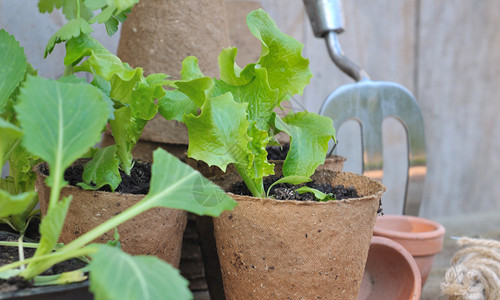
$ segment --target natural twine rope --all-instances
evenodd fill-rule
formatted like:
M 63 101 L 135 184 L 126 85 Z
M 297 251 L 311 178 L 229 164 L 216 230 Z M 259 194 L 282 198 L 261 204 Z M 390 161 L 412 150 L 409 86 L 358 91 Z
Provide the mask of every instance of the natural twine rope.
M 500 242 L 494 240 L 478 239 L 464 237 L 457 240 L 457 244 L 463 248 L 456 253 L 451 262 L 451 268 L 446 272 L 444 281 L 441 285 L 441 291 L 451 299 L 462 300 L 480 300 L 485 299 L 487 300 L 500 299 Z

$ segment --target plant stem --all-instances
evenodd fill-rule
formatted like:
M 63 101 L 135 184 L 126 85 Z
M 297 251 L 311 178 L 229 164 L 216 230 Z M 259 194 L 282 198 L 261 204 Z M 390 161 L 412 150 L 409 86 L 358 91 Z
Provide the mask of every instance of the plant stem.
M 75 18 L 79 18 L 80 16 L 80 0 L 75 0 L 76 2 L 76 11 L 75 15 L 76 14 Z
M 66 76 L 72 75 L 74 73 L 73 68 L 73 66 L 71 65 L 66 65 L 64 71 L 63 75 Z
M 263 185 L 257 186 L 253 180 L 247 175 L 244 169 L 235 164 L 234 166 L 240 175 L 254 197 L 258 197 L 263 198 L 265 197 Z
M 129 208 L 125 211 L 108 220 L 86 233 L 82 235 L 65 246 L 59 250 L 62 252 L 65 251 L 71 251 L 78 248 L 82 247 L 89 243 L 103 234 L 134 217 L 141 213 L 150 208 L 150 204 L 144 203 L 144 199 Z
M 73 258 L 89 255 L 98 251 L 97 247 L 90 245 L 90 246 L 70 251 L 59 251 L 53 252 L 49 254 L 44 255 L 27 259 L 23 262 L 18 261 L 8 265 L 0 267 L 0 273 L 7 270 L 12 269 L 25 264 L 35 262 L 42 262 L 36 265 L 36 268 L 28 268 L 19 275 L 27 279 L 31 279 L 40 274 L 47 269 L 52 266 L 56 264 L 67 260 Z
M 23 239 L 24 236 L 23 233 L 21 233 L 18 239 L 18 245 L 19 261 L 22 262 L 23 262 L 25 258 L 24 256 Z M 22 265 L 21 264 L 20 268 L 22 271 L 26 268 L 24 267 L 26 266 Z
M 14 247 L 18 247 L 19 246 L 19 242 L 14 242 L 0 241 L 0 246 Z M 28 248 L 38 248 L 40 244 L 36 243 L 23 242 L 22 245 L 23 247 Z

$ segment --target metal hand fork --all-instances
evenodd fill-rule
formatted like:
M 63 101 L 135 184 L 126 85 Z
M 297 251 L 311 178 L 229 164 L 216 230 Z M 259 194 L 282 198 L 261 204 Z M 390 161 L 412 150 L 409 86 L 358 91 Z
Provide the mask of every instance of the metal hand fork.
M 319 113 L 333 119 L 334 128 L 339 128 L 345 121 L 353 119 L 359 122 L 361 126 L 363 157 L 363 174 L 369 174 L 378 173 L 383 174 L 382 135 L 382 121 L 387 117 L 393 117 L 402 123 L 407 133 L 408 159 L 408 177 L 406 181 L 405 196 L 403 207 L 403 214 L 418 215 L 423 192 L 422 184 L 418 189 L 418 183 L 425 181 L 426 167 L 424 125 L 421 110 L 415 98 L 407 89 L 396 83 L 370 80 L 366 72 L 345 56 L 339 43 L 337 35 L 343 32 L 343 14 L 340 0 L 303 0 L 307 10 L 315 36 L 325 38 L 330 56 L 335 64 L 345 73 L 356 81 L 356 83 L 341 86 L 328 95 Z

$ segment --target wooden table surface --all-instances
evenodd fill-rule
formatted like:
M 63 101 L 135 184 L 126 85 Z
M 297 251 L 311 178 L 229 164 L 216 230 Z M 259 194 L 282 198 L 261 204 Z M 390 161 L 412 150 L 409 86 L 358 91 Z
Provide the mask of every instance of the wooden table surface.
M 436 255 L 432 269 L 427 281 L 422 292 L 421 300 L 439 300 L 448 298 L 441 294 L 440 285 L 444 278 L 446 272 L 450 266 L 450 261 L 459 249 L 455 241 L 452 237 L 461 237 L 465 236 L 473 238 L 477 238 L 492 239 L 500 241 L 500 211 L 493 212 L 447 217 L 433 218 L 433 220 L 442 224 L 446 228 L 446 233 L 444 239 L 444 246 L 442 251 Z

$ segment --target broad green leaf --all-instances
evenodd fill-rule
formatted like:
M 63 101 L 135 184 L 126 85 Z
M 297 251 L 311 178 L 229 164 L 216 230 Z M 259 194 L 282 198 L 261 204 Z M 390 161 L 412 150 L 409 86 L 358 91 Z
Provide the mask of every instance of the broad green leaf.
M 243 70 L 238 66 L 235 61 L 238 49 L 236 48 L 227 48 L 222 50 L 218 57 L 218 61 L 220 72 L 220 79 L 231 85 L 245 85 L 249 83 L 252 79 L 254 75 L 255 64 L 248 64 Z
M 328 143 L 335 135 L 335 131 L 333 127 L 332 120 L 329 118 L 305 111 L 301 112 L 291 113 L 281 120 L 277 115 L 275 119 L 275 124 L 278 129 L 287 133 L 291 137 L 290 149 L 283 165 L 283 172 L 284 176 L 297 175 L 308 177 L 312 175 L 317 167 L 324 162 L 328 149 Z
M 91 255 L 92 260 L 89 266 L 90 270 L 90 291 L 93 293 L 96 300 L 128 300 L 137 299 L 146 300 L 169 299 L 192 299 L 191 293 L 188 287 L 189 282 L 181 276 L 179 271 L 165 262 L 154 256 L 132 256 L 123 252 L 116 248 L 104 245 L 91 245 L 99 247 L 99 251 Z
M 113 192 L 117 188 L 121 181 L 121 178 L 119 170 L 119 161 L 116 157 L 116 145 L 112 145 L 98 150 L 95 154 L 92 160 L 87 163 L 84 168 L 83 177 L 84 184 L 77 184 L 85 189 L 89 189 L 96 190 L 106 185 L 108 185 Z
M 182 68 L 180 73 L 181 75 L 181 80 L 189 80 L 201 78 L 206 77 L 200 69 L 198 65 L 198 60 L 196 57 L 192 56 L 188 56 L 183 60 L 182 64 Z
M 303 183 L 312 181 L 313 180 L 308 177 L 302 176 L 295 176 L 291 175 L 293 176 L 289 176 L 281 178 L 280 179 L 275 181 L 274 183 L 270 185 L 267 191 L 267 195 L 269 196 L 269 193 L 272 187 L 278 184 L 284 183 L 288 183 L 294 185 L 302 184 Z
M 188 156 L 205 162 L 210 165 L 215 165 L 225 171 L 228 164 L 232 163 L 241 165 L 245 168 L 249 168 L 253 160 L 253 156 L 248 148 L 248 144 L 251 140 L 247 132 L 249 124 L 246 118 L 247 103 L 238 103 L 234 101 L 231 94 L 228 93 L 217 97 L 209 99 L 203 106 L 200 116 L 188 115 L 184 116 L 184 122 L 188 127 L 189 141 Z
M 188 115 L 191 114 L 196 115 L 197 113 L 198 107 L 195 102 L 190 99 L 187 95 L 180 91 L 176 89 L 177 90 L 166 90 L 165 96 L 158 101 L 159 107 L 159 112 L 165 119 L 170 120 L 176 120 L 182 122 L 184 115 Z
M 153 154 L 152 176 L 151 181 L 150 190 L 147 196 L 141 201 L 149 207 L 165 207 L 185 210 L 200 215 L 218 216 L 225 210 L 231 210 L 238 204 L 220 188 L 201 175 L 201 174 L 182 162 L 174 156 L 159 148 Z
M 83 34 L 87 34 L 93 32 L 93 30 L 89 23 L 83 18 L 76 18 L 71 20 L 58 30 L 49 40 L 45 49 L 44 57 L 51 53 L 57 43 L 64 42 L 77 37 Z
M 64 0 L 39 0 L 38 5 L 39 12 L 44 13 L 51 13 L 54 9 L 58 9 L 62 7 L 63 1 Z
M 223 81 L 216 80 L 217 86 L 216 90 L 218 94 L 223 94 L 230 91 L 235 101 L 239 103 L 248 103 L 247 118 L 256 122 L 256 127 L 260 130 L 268 131 L 274 115 L 273 110 L 279 105 L 278 98 L 279 94 L 277 90 L 272 90 L 269 85 L 267 73 L 265 69 L 256 69 L 254 79 L 248 83 L 249 84 L 236 86 L 227 84 Z
M 2 28 L 0 31 L 0 70 L 1 68 L 0 77 L 0 113 L 2 112 L 9 97 L 20 83 L 23 79 L 27 67 L 27 63 L 23 48 L 19 44 L 14 37 L 10 35 Z
M 265 11 L 259 9 L 252 12 L 247 15 L 247 24 L 252 34 L 261 41 L 262 46 L 261 55 L 256 65 L 267 70 L 270 88 L 279 90 L 279 101 L 287 100 L 292 96 L 296 94 L 302 94 L 303 89 L 309 82 L 312 74 L 309 68 L 309 60 L 302 57 L 301 53 L 304 46 L 299 42 L 293 38 L 281 32 L 274 22 Z
M 22 214 L 33 201 L 33 199 L 37 196 L 36 192 L 32 191 L 16 195 L 12 195 L 5 191 L 0 189 L 0 218 L 4 218 L 8 217 L 12 215 Z
M 297 192 L 301 194 L 306 193 L 312 193 L 314 196 L 318 201 L 322 201 L 335 200 L 334 196 L 333 198 L 326 194 L 316 189 L 305 186 L 297 189 L 296 190 Z
M 108 113 L 107 105 L 100 90 L 88 84 L 78 84 L 64 83 L 36 77 L 30 77 L 23 86 L 20 96 L 20 101 L 16 107 L 18 118 L 24 131 L 23 145 L 27 150 L 41 158 L 49 164 L 51 172 L 48 178 L 48 185 L 52 186 L 55 179 L 63 183 L 63 171 L 74 161 L 100 140 L 100 134 L 107 121 Z
M 0 167 L 6 163 L 10 156 L 21 141 L 22 133 L 21 129 L 6 121 L 0 118 L 0 142 L 1 140 L 0 149 Z

